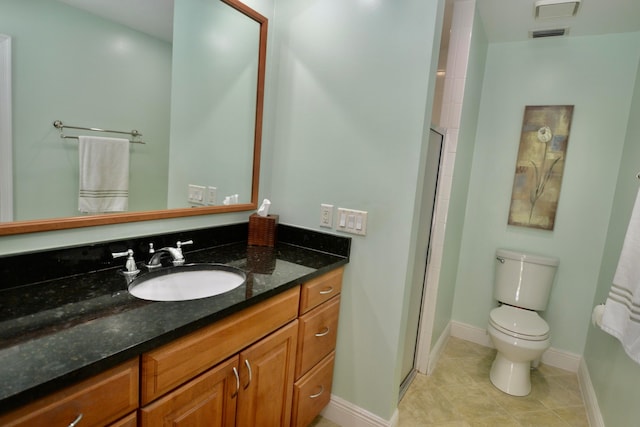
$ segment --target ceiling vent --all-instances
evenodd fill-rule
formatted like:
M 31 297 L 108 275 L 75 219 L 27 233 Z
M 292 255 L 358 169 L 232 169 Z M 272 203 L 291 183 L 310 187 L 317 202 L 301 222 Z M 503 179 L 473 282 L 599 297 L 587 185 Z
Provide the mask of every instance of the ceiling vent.
M 536 9 L 534 11 L 536 19 L 561 18 L 571 17 L 575 16 L 579 8 L 581 0 L 536 0 L 534 4 Z
M 530 31 L 530 37 L 536 39 L 534 38 L 556 37 L 563 36 L 568 34 L 568 28 L 557 28 L 559 29 L 554 29 L 534 30 Z

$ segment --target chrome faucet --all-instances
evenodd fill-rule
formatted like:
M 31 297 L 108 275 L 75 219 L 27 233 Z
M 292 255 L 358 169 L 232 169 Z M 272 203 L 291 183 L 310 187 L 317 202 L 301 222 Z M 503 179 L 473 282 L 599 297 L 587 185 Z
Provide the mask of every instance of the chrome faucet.
M 155 250 L 153 250 L 151 244 L 150 246 L 152 255 L 146 267 L 150 269 L 153 269 L 161 266 L 161 259 L 163 255 L 168 254 L 172 259 L 172 264 L 175 266 L 183 265 L 185 261 L 184 255 L 182 251 L 182 246 L 186 245 L 193 244 L 193 240 L 189 240 L 184 242 L 178 241 L 175 248 L 171 247 L 166 247 Z
M 133 277 L 139 273 L 139 269 L 137 267 L 135 260 L 133 256 L 135 252 L 131 249 L 126 250 L 128 251 L 112 253 L 112 257 L 115 259 L 116 258 L 127 256 L 127 260 L 125 264 L 125 270 L 120 271 L 125 275 Z

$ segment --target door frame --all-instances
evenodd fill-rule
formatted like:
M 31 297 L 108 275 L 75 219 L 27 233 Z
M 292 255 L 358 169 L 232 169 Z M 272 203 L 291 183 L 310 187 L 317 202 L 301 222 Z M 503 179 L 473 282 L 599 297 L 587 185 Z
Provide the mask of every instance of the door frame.
M 11 56 L 11 37 L 0 33 L 0 222 L 13 221 L 13 176 L 12 127 L 12 101 Z

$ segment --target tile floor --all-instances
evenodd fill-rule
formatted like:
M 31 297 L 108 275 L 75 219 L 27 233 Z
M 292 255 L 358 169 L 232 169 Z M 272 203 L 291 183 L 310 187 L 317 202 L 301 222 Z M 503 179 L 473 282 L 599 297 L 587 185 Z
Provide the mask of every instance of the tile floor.
M 532 371 L 532 393 L 525 397 L 514 397 L 499 391 L 489 381 L 489 372 L 496 350 L 455 338 L 450 338 L 433 374 L 429 376 L 418 374 L 399 405 L 399 427 L 473 427 L 477 426 L 506 427 L 516 426 L 567 427 L 589 426 L 576 375 L 570 372 L 543 365 Z M 319 416 L 309 427 L 337 427 L 339 426 Z

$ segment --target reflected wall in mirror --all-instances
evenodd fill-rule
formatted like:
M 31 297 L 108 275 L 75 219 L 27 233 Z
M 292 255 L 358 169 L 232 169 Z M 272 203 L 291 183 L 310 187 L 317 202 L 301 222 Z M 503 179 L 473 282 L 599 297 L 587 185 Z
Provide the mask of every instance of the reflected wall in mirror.
M 257 205 L 267 26 L 266 18 L 236 0 L 175 0 L 172 39 L 142 32 L 70 5 L 83 0 L 0 0 L 0 34 L 11 36 L 13 71 L 13 112 L 14 221 L 0 224 L 0 235 L 254 209 Z M 78 216 L 78 140 L 60 138 L 60 132 L 52 126 L 54 120 L 62 120 L 65 125 L 141 132 L 146 145 L 130 143 L 129 212 L 105 215 Z M 216 206 L 191 205 L 187 200 L 188 184 L 217 187 Z M 65 135 L 120 136 L 87 131 L 64 129 Z M 239 204 L 222 206 L 224 196 L 239 194 Z

